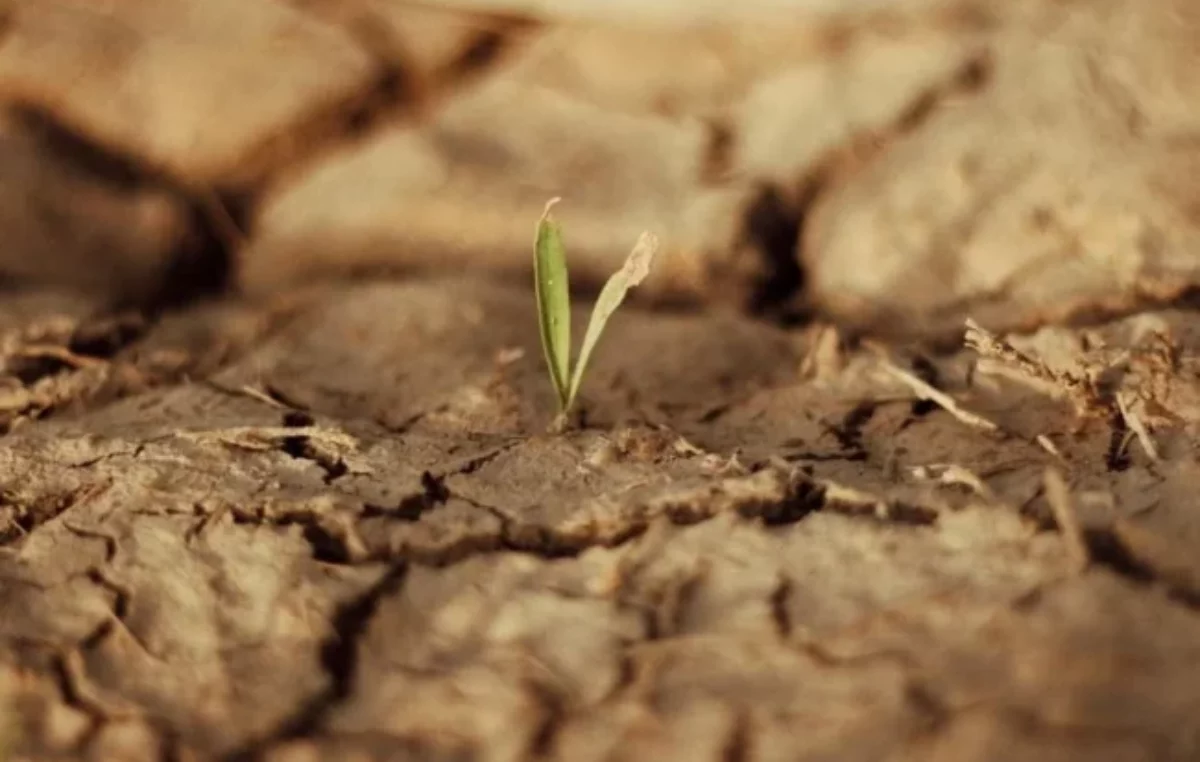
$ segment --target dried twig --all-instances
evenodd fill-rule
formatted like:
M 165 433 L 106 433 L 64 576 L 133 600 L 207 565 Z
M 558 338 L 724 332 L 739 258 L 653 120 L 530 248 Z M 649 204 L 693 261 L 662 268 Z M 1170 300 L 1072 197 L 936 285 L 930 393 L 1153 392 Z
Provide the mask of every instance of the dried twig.
M 1057 469 L 1050 468 L 1045 471 L 1043 480 L 1044 492 L 1064 541 L 1067 553 L 1074 571 L 1080 572 L 1086 569 L 1090 562 L 1090 553 L 1067 485 L 1062 475 Z
M 920 398 L 931 401 L 943 408 L 961 422 L 973 427 L 988 431 L 998 431 L 1000 427 L 995 423 L 981 416 L 963 408 L 952 398 L 916 376 L 898 367 L 885 358 L 881 358 L 883 369 L 892 376 L 906 385 Z
M 226 446 L 251 451 L 269 451 L 277 448 L 285 441 L 301 437 L 319 454 L 340 462 L 353 474 L 371 473 L 371 467 L 359 457 L 358 440 L 343 431 L 316 426 L 293 427 L 245 426 L 213 430 L 175 432 L 174 437 L 201 443 L 219 443 Z
M 1136 437 L 1151 461 L 1158 462 L 1160 458 L 1157 448 L 1145 424 L 1137 413 L 1132 408 L 1131 395 L 1121 391 L 1115 398 L 1118 409 L 1128 428 Z
M 811 342 L 800 363 L 800 376 L 805 379 L 828 380 L 837 376 L 845 363 L 841 345 L 841 338 L 836 327 L 827 325 L 817 327 L 811 334 Z
M 1070 399 L 1078 415 L 1096 414 L 1109 409 L 1094 381 L 1087 373 L 1073 373 L 1056 371 L 1044 363 L 1020 351 L 1010 343 L 979 326 L 975 321 L 967 318 L 964 344 L 983 358 L 995 360 L 1004 368 L 1011 371 L 1019 378 L 1023 377 L 1034 388 L 1043 393 L 1058 392 L 1054 396 L 1062 396 Z
M 1045 434 L 1040 434 L 1035 437 L 1035 442 L 1051 455 L 1060 460 L 1064 460 L 1061 452 L 1051 439 Z

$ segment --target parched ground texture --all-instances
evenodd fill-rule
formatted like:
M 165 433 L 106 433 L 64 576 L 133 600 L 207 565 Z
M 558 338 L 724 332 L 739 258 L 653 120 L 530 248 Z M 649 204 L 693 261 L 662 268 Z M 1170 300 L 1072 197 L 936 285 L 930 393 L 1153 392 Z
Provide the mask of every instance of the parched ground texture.
M 1200 760 L 1200 317 L 1193 311 L 1200 264 L 1200 7 L 1191 0 L 838 0 L 571 0 L 5 0 L 0 14 L 0 496 L 0 760 L 24 760 L 846 761 Z M 651 278 L 611 320 L 566 433 L 548 433 L 555 403 L 542 366 L 529 275 L 533 227 L 548 197 L 560 195 L 581 328 L 596 290 L 646 228 L 665 243 Z

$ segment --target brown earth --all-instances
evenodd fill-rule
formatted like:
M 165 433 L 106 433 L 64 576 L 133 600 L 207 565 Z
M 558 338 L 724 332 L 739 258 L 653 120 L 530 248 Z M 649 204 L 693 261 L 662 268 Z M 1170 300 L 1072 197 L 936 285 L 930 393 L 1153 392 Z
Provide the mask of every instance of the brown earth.
M 0 431 L 0 760 L 670 760 L 1115 761 L 1200 759 L 1200 470 L 1200 319 L 1191 309 L 1200 272 L 1196 193 L 1200 17 L 1190 0 L 1080 0 L 726 3 L 475 0 L 13 0 L 0 4 Z M 610 322 L 567 432 L 548 433 L 555 402 L 542 365 L 529 278 L 532 229 L 547 197 L 559 195 L 582 328 L 594 293 L 644 228 L 665 241 L 652 277 Z

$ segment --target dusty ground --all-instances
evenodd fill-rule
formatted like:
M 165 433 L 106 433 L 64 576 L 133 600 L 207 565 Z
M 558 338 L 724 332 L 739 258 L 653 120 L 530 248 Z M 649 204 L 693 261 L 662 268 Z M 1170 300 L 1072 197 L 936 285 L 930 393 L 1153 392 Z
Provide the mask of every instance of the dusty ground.
M 1051 761 L 1200 760 L 1200 518 L 1194 497 L 1200 417 L 1200 317 L 1190 309 L 1200 276 L 1196 183 L 1200 29 L 1191 0 L 847 3 L 526 3 L 478 0 L 425 4 L 377 0 L 17 0 L 6 4 L 0 39 L 0 270 L 9 282 L 0 307 L 0 733 L 9 760 L 723 760 Z M 568 433 L 546 434 L 553 412 L 527 279 L 533 226 L 547 196 L 559 195 L 585 322 L 588 298 L 644 227 L 661 233 L 667 249 L 647 287 L 609 324 Z

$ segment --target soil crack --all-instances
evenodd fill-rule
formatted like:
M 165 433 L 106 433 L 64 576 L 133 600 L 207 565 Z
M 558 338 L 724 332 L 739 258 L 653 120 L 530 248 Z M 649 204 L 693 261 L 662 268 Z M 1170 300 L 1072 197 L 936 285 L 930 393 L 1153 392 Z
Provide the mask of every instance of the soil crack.
M 310 700 L 289 718 L 283 721 L 276 731 L 230 755 L 228 759 L 243 762 L 258 759 L 264 749 L 279 742 L 308 736 L 321 727 L 334 708 L 353 693 L 359 660 L 358 648 L 360 640 L 367 630 L 382 600 L 399 592 L 406 578 L 409 566 L 407 562 L 402 561 L 390 567 L 364 594 L 343 605 L 333 617 L 333 632 L 320 648 L 322 666 L 329 677 L 330 685 Z

